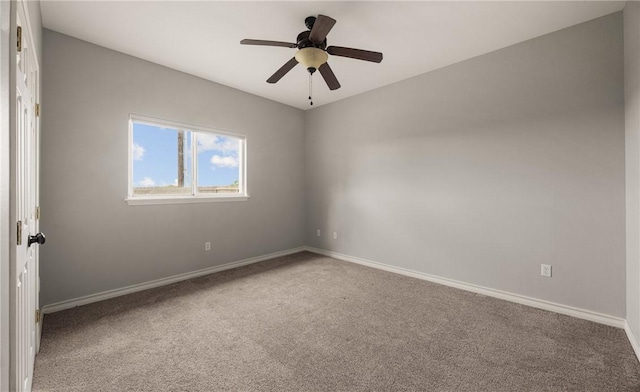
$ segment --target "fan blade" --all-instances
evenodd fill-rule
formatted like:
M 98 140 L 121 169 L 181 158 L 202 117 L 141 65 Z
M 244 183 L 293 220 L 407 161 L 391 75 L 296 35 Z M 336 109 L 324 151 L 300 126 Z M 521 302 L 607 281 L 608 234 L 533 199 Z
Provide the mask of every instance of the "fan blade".
M 272 84 L 277 82 L 292 69 L 299 63 L 297 61 L 294 56 L 293 58 L 286 63 L 270 77 L 267 81 L 267 83 L 272 83 Z
M 297 44 L 296 43 L 292 43 L 277 41 L 258 40 L 250 39 L 243 39 L 240 43 L 244 45 L 251 45 L 270 46 L 285 47 L 292 48 L 296 48 Z
M 329 46 L 326 50 L 329 54 L 337 56 L 346 57 L 361 60 L 379 63 L 383 60 L 383 53 L 357 49 L 334 46 Z
M 341 86 L 331 68 L 328 63 L 324 63 L 319 67 L 319 71 L 323 77 L 328 86 L 330 90 L 335 90 L 340 88 Z
M 318 15 L 313 25 L 312 29 L 310 33 L 309 38 L 313 43 L 317 44 L 321 44 L 325 39 L 327 35 L 332 28 L 335 24 L 336 20 L 324 15 Z

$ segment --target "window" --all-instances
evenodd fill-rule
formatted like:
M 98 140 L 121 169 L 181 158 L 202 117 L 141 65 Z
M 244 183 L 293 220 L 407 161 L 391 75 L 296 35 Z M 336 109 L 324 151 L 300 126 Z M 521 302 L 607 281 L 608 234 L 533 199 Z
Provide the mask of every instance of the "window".
M 245 166 L 246 148 L 246 138 L 242 135 L 167 121 L 131 115 L 129 123 L 129 194 L 127 200 L 130 204 L 154 204 L 234 200 L 246 200 L 248 196 L 246 192 L 246 170 Z

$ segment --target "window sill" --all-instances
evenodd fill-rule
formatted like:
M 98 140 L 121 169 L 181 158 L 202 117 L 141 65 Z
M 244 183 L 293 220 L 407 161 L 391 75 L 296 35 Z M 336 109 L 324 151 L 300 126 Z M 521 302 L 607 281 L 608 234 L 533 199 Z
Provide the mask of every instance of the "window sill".
M 250 197 L 247 195 L 240 195 L 236 196 L 202 196 L 196 197 L 192 196 L 178 197 L 173 196 L 167 197 L 131 197 L 124 200 L 131 206 L 140 205 L 151 205 L 174 204 L 208 203 L 213 202 L 228 202 L 247 201 Z

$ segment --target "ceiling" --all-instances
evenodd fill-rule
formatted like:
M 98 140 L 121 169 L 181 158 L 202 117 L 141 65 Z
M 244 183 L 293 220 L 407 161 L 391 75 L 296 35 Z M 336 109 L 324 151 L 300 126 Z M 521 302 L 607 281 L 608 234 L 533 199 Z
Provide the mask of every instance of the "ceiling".
M 304 20 L 306 16 L 323 14 L 338 20 L 328 36 L 328 44 L 383 52 L 384 60 L 379 64 L 330 56 L 329 63 L 343 87 L 334 91 L 329 90 L 319 74 L 314 75 L 314 107 L 333 102 L 573 25 L 621 10 L 625 3 L 616 1 L 468 2 L 441 1 L 437 2 L 291 1 L 278 2 L 158 1 L 41 1 L 43 27 L 250 93 L 302 109 L 308 109 L 308 73 L 300 64 L 276 84 L 267 84 L 265 80 L 295 54 L 295 49 L 279 47 L 247 46 L 238 43 L 245 38 L 295 42 L 297 34 L 305 29 Z

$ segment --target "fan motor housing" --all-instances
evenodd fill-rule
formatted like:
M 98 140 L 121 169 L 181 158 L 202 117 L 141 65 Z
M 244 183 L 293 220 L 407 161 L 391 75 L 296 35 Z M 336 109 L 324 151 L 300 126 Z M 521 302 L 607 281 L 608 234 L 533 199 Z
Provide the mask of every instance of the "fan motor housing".
M 322 43 L 318 44 L 316 44 L 309 39 L 310 31 L 304 31 L 297 35 L 297 41 L 296 39 L 298 49 L 300 49 L 310 47 L 315 47 L 320 49 L 325 50 L 327 46 L 327 41 L 325 37 L 325 39 Z

